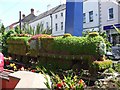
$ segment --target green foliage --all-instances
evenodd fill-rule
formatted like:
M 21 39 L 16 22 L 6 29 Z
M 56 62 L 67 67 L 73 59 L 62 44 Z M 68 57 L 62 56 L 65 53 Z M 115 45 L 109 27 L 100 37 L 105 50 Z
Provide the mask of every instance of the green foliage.
M 19 43 L 28 45 L 28 40 L 32 37 L 10 37 L 7 39 L 7 43 L 15 44 L 13 43 L 18 44 L 19 44 Z
M 34 29 L 28 24 L 24 24 L 23 27 L 22 34 L 29 34 L 34 35 Z
M 106 60 L 104 61 L 94 61 L 91 66 L 92 68 L 93 70 L 93 68 L 97 70 L 102 70 L 112 67 L 112 61 L 110 60 Z
M 102 37 L 101 36 L 97 36 L 92 38 L 86 37 L 76 37 L 72 36 L 74 37 L 68 37 L 64 38 L 60 37 L 52 38 L 53 39 L 42 38 L 41 41 L 42 43 L 44 40 L 44 45 L 47 46 L 46 49 L 48 52 L 50 49 L 55 51 L 64 52 L 68 53 L 72 55 L 95 55 L 96 57 L 100 55 L 99 54 L 103 53 L 99 50 L 99 45 L 102 41 L 104 44 L 104 41 Z M 48 43 L 49 41 L 49 45 L 48 47 Z
M 44 29 L 42 24 L 38 24 L 36 30 L 35 34 L 51 34 L 51 30 L 49 28 L 45 29 Z
M 0 29 L 0 33 L 2 33 L 2 35 L 5 31 L 5 28 L 3 24 L 2 25 Z
M 40 34 L 41 26 L 41 24 L 38 24 L 36 29 L 36 33 L 34 34 Z
M 116 71 L 120 73 L 120 63 L 115 63 L 117 64 L 113 64 L 113 69 Z
M 71 34 L 67 33 L 63 35 L 63 39 L 64 38 L 73 36 Z
M 92 32 L 87 35 L 90 37 L 100 36 L 99 35 L 99 33 L 97 32 Z
M 106 46 L 106 50 L 109 51 L 112 49 L 110 47 L 112 46 L 110 42 L 108 41 L 107 34 L 104 32 L 95 32 L 85 31 L 87 32 L 83 32 L 83 36 L 85 37 L 86 36 L 98 36 L 98 35 L 102 36 L 105 42 Z
M 61 79 L 61 77 L 59 75 L 52 72 L 51 73 L 50 79 L 52 83 L 51 87 L 52 85 L 51 89 L 50 89 L 50 87 L 49 79 L 45 73 L 43 71 L 46 80 L 45 84 L 49 90 L 50 90 L 52 89 L 53 90 L 53 89 L 58 90 L 70 90 L 68 89 L 73 90 L 84 90 L 84 86 L 85 88 L 86 86 L 84 82 L 81 78 L 82 77 L 77 76 L 74 72 L 70 73 L 66 73 L 68 74 L 66 75 L 63 74 L 63 79 Z
M 29 41 L 30 37 L 10 37 L 7 39 L 8 49 L 9 54 L 10 53 L 22 55 L 26 55 L 27 51 L 28 53 L 29 48 L 28 39 Z
M 106 50 L 109 51 L 112 49 L 110 47 L 112 46 L 110 42 L 108 40 L 107 35 L 104 31 L 103 33 L 100 33 L 100 37 L 101 36 L 104 38 L 106 46 Z
M 15 26 L 15 31 L 17 34 L 21 34 L 22 32 L 19 27 L 18 25 L 16 28 Z
M 109 68 L 107 69 L 102 73 L 114 73 L 116 71 L 112 68 Z

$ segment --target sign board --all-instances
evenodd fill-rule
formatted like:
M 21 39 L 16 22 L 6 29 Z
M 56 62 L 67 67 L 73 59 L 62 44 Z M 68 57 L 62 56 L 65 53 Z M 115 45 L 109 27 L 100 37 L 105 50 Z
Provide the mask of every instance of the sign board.
M 107 25 L 109 26 L 105 26 L 104 25 L 103 30 L 109 30 L 114 29 L 113 25 Z M 113 24 L 117 27 L 115 28 L 120 28 L 120 24 Z

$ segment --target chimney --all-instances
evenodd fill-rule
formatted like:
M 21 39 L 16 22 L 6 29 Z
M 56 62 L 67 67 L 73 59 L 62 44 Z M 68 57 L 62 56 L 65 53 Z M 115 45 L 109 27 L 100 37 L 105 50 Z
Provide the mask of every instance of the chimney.
M 25 18 L 25 14 L 23 14 L 22 16 L 23 20 Z
M 34 14 L 34 9 L 32 7 L 31 12 L 31 14 Z

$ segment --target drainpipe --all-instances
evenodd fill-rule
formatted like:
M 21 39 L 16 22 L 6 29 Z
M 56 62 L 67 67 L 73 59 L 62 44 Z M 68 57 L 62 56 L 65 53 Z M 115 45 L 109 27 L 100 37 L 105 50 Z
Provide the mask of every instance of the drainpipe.
M 52 33 L 53 27 L 52 23 L 53 24 L 52 16 L 52 12 L 50 15 L 51 21 L 51 35 Z
M 98 20 L 99 28 L 99 32 L 101 32 L 101 1 L 99 0 L 98 3 L 98 9 L 99 21 Z
M 19 23 L 20 30 L 20 34 L 21 32 L 21 11 L 19 11 L 19 21 L 20 25 Z

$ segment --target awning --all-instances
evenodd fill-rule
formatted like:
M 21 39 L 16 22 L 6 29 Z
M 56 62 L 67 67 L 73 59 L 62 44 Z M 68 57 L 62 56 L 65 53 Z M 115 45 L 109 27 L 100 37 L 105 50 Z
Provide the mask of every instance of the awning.
M 103 30 L 107 30 L 114 29 L 113 25 L 106 25 L 108 26 L 104 26 L 103 29 Z M 120 24 L 113 24 L 117 27 L 115 28 L 120 28 Z

